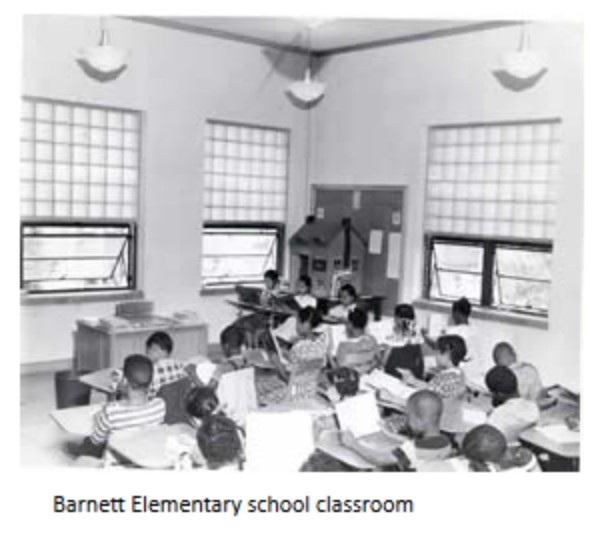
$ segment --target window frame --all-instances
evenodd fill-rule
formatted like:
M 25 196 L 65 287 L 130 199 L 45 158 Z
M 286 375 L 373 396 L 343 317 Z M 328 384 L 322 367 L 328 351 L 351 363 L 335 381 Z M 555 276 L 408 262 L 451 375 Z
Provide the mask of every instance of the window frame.
M 516 249 L 553 254 L 554 243 L 550 241 L 523 241 L 496 237 L 492 238 L 486 238 L 474 236 L 469 236 L 426 233 L 424 240 L 424 261 L 423 298 L 429 301 L 450 302 L 451 298 L 431 296 L 433 265 L 432 267 L 433 251 L 435 243 L 442 243 L 456 245 L 481 247 L 483 251 L 483 257 L 481 273 L 481 282 L 480 303 L 472 303 L 475 305 L 499 313 L 508 313 L 548 318 L 549 310 L 530 310 L 512 307 L 506 307 L 495 305 L 493 295 L 494 289 L 494 269 L 497 249 L 502 248 Z
M 133 221 L 95 220 L 91 221 L 75 220 L 62 220 L 29 219 L 21 220 L 20 227 L 20 291 L 29 298 L 62 295 L 87 295 L 111 293 L 131 293 L 136 291 L 138 278 L 138 264 L 137 260 L 138 248 L 138 228 L 137 223 Z M 90 228 L 124 227 L 128 229 L 126 237 L 128 241 L 128 258 L 129 264 L 128 275 L 128 287 L 96 288 L 72 288 L 28 291 L 24 286 L 24 255 L 25 231 L 26 227 L 85 227 Z
M 276 256 L 277 264 L 276 271 L 282 276 L 284 269 L 284 258 L 285 230 L 286 228 L 284 223 L 274 222 L 234 222 L 208 221 L 203 223 L 203 227 L 201 236 L 203 241 L 203 236 L 207 233 L 209 229 L 225 229 L 234 230 L 238 229 L 269 230 L 274 230 L 277 238 L 277 245 Z M 218 293 L 224 291 L 233 290 L 237 285 L 244 284 L 258 285 L 262 284 L 262 280 L 258 282 L 254 282 L 247 283 L 238 279 L 237 281 L 219 282 L 215 284 L 201 285 L 201 292 L 206 293 Z M 202 283 L 204 279 L 201 266 L 201 271 Z

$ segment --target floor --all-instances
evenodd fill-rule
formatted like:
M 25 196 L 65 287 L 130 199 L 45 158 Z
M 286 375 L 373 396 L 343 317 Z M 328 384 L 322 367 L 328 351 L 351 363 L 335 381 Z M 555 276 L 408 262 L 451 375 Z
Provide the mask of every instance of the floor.
M 56 404 L 54 380 L 54 372 L 42 372 L 21 376 L 21 398 L 20 402 L 21 426 L 21 465 L 27 467 L 33 466 L 42 467 L 72 465 L 72 460 L 62 449 L 64 443 L 68 441 L 69 437 L 50 417 L 50 413 L 56 409 Z M 98 402 L 102 400 L 102 396 L 92 394 L 91 401 Z

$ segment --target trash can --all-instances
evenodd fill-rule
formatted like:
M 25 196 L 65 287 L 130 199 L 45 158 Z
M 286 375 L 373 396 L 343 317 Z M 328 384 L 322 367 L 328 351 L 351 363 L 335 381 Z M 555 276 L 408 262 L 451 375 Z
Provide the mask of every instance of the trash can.
M 72 370 L 63 370 L 55 373 L 55 391 L 57 408 L 60 409 L 76 406 L 81 406 L 89 404 L 91 391 L 91 388 L 78 380 L 78 377 L 89 372 L 89 371 L 76 372 Z

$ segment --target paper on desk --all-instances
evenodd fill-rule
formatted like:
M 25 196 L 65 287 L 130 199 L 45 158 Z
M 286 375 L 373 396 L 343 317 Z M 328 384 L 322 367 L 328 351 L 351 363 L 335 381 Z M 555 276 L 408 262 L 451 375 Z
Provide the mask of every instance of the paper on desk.
M 366 393 L 345 399 L 335 406 L 336 412 L 341 430 L 349 430 L 357 438 L 374 433 L 380 430 L 380 417 L 375 397 L 373 393 Z
M 416 390 L 413 388 L 404 384 L 401 380 L 378 369 L 376 369 L 369 374 L 362 376 L 360 381 L 361 385 L 364 389 L 369 388 L 376 390 L 385 390 L 395 397 L 405 402 Z
M 564 424 L 553 424 L 555 425 L 541 426 L 536 427 L 536 431 L 540 432 L 544 436 L 560 444 L 574 444 L 580 442 L 580 431 L 572 431 Z
M 223 374 L 220 381 L 217 389 L 217 393 L 220 403 L 224 408 L 225 412 L 241 426 L 245 425 L 248 412 L 257 408 L 257 398 L 255 384 L 255 369 L 251 367 L 244 369 L 230 372 Z
M 207 359 L 208 360 L 200 360 L 195 366 L 195 371 L 198 378 L 203 384 L 207 385 L 210 381 L 214 374 L 217 368 L 216 364 Z
M 304 411 L 272 412 L 255 411 L 248 414 L 246 428 L 246 470 L 254 472 L 297 472 L 315 449 L 312 418 L 309 413 Z

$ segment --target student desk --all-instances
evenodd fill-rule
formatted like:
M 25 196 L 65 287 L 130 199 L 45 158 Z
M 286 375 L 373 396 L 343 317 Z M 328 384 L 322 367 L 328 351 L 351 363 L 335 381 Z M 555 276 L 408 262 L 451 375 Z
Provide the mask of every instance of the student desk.
M 93 416 L 102 408 L 103 404 L 92 404 L 87 405 L 56 410 L 50 413 L 50 417 L 65 431 L 70 434 L 83 437 L 91 435 L 93 428 Z
M 174 459 L 169 449 L 170 443 L 182 438 L 192 444 L 191 453 L 194 464 L 204 465 L 205 461 L 199 450 L 196 439 L 196 430 L 185 424 L 178 424 L 174 425 L 162 425 L 151 427 L 145 427 L 112 433 L 107 446 L 114 454 L 127 460 L 139 467 L 153 469 L 165 469 L 174 467 Z
M 109 367 L 91 373 L 85 374 L 79 377 L 78 380 L 93 389 L 108 395 L 114 393 L 115 389 L 114 382 L 112 375 L 114 368 Z
M 542 433 L 538 428 L 552 425 L 561 424 L 565 424 L 565 418 L 569 416 L 578 416 L 580 405 L 560 400 L 556 405 L 541 412 L 541 417 L 538 426 L 525 431 L 520 436 L 520 440 L 531 448 L 538 454 L 542 454 L 547 453 L 549 457 L 544 466 L 546 470 L 579 470 L 580 446 L 580 442 L 561 442 L 552 439 Z M 552 462 L 552 468 L 548 466 Z M 555 455 L 554 459 L 551 455 Z
M 131 354 L 145 352 L 145 341 L 154 331 L 163 331 L 169 334 L 174 342 L 174 350 L 171 356 L 176 359 L 186 359 L 194 356 L 207 354 L 207 341 L 208 327 L 206 323 L 200 322 L 181 322 L 171 319 L 153 319 L 160 324 L 131 320 L 129 326 L 108 328 L 99 324 L 95 324 L 82 320 L 77 321 L 77 326 L 74 336 L 74 367 L 76 371 L 88 370 L 92 371 L 112 367 L 121 367 L 125 357 Z

